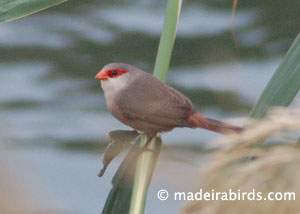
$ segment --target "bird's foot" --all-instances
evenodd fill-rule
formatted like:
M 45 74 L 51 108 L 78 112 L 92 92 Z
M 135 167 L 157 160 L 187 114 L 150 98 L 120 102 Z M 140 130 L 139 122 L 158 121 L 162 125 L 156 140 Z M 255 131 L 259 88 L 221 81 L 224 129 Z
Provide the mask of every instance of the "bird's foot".
M 138 150 L 138 155 L 139 155 L 143 152 L 147 151 L 151 152 L 155 152 L 155 150 L 153 149 L 148 148 L 148 147 L 151 142 L 155 137 L 156 136 L 152 136 L 148 138 L 146 142 L 143 146 L 138 148 L 139 152 Z

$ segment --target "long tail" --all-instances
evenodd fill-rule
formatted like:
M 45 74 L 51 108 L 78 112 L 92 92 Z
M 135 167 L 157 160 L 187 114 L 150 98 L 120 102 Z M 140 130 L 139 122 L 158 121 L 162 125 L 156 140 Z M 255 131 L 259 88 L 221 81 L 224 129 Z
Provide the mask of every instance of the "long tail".
M 192 128 L 201 128 L 206 129 L 211 131 L 220 133 L 224 134 L 228 133 L 233 132 L 239 133 L 243 131 L 243 128 L 235 126 L 216 120 L 208 118 L 204 116 L 197 112 L 188 117 L 187 120 Z

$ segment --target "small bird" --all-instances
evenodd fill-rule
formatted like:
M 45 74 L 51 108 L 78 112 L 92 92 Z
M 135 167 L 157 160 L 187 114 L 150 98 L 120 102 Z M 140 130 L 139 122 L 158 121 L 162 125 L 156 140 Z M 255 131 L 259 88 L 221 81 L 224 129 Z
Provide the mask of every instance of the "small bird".
M 121 122 L 131 127 L 140 133 L 143 133 L 150 137 L 155 137 L 158 133 L 170 131 L 174 128 L 179 127 L 200 128 L 224 134 L 232 132 L 240 132 L 244 129 L 217 120 L 211 119 L 197 112 L 190 99 L 177 90 L 162 82 L 149 73 L 143 71 L 131 65 L 122 63 L 112 63 L 104 66 L 95 77 L 97 80 L 101 80 L 101 84 L 109 111 Z

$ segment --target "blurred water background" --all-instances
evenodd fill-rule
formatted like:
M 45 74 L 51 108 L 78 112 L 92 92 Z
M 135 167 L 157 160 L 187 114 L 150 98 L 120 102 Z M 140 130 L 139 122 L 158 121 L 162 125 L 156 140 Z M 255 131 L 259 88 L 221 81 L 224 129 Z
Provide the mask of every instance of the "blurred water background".
M 33 174 L 39 182 L 39 187 L 43 188 L 42 197 L 35 197 L 39 202 L 28 210 L 39 210 L 45 213 L 77 213 L 89 214 L 100 213 L 110 188 L 110 181 L 121 159 L 114 161 L 103 178 L 97 178 L 97 173 L 100 168 L 100 156 L 107 142 L 107 132 L 117 129 L 128 129 L 108 113 L 100 83 L 93 78 L 103 65 L 112 62 L 124 62 L 135 65 L 149 72 L 153 69 L 167 1 L 136 1 L 113 0 L 109 1 L 71 1 L 20 20 L 0 25 L 0 120 L 1 162 L 10 160 L 17 164 L 8 170 L 12 177 L 23 176 L 20 182 L 31 181 Z M 273 1 L 245 0 L 239 2 L 234 24 L 239 52 L 237 53 L 231 31 L 231 13 L 232 1 L 189 0 L 184 1 L 169 73 L 168 83 L 181 91 L 189 97 L 201 112 L 211 117 L 225 120 L 230 118 L 245 117 L 278 66 L 281 60 L 299 31 L 299 0 Z M 174 213 L 178 211 L 183 202 L 168 201 L 160 202 L 156 197 L 156 191 L 162 188 L 179 191 L 191 187 L 193 176 L 197 164 L 205 162 L 201 146 L 218 135 L 201 130 L 177 129 L 172 132 L 163 135 L 165 148 L 162 153 L 151 186 L 146 207 L 146 213 L 158 213 L 163 209 L 167 213 Z M 29 171 L 31 176 L 25 176 Z M 4 163 L 0 167 L 7 167 Z

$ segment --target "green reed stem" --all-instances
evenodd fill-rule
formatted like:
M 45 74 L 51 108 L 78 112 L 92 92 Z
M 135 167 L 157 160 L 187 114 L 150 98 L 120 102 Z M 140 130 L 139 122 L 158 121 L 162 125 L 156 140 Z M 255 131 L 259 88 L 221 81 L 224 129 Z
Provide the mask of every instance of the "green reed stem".
M 148 188 L 150 183 L 159 153 L 161 144 L 161 138 L 155 137 L 151 142 L 147 148 L 150 151 L 144 151 L 139 157 L 137 161 L 136 173 L 135 176 L 133 190 L 131 198 L 130 210 L 130 214 L 143 214 L 144 212 L 145 205 Z M 168 3 L 165 17 L 163 31 L 161 36 L 156 60 L 154 70 L 154 75 L 163 82 L 165 82 L 167 77 L 170 61 L 175 39 L 177 26 L 182 2 L 181 0 L 169 0 Z M 141 145 L 142 147 L 147 141 L 147 136 L 143 135 L 143 139 Z M 151 150 L 157 151 L 153 153 Z

